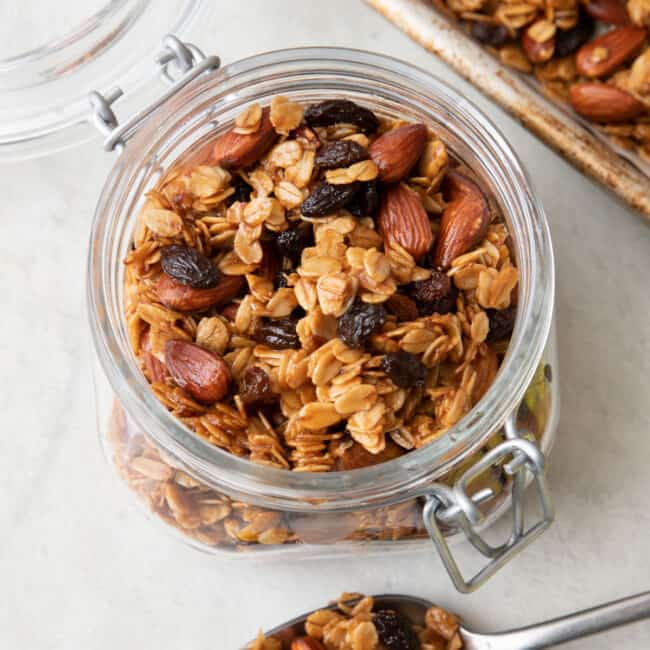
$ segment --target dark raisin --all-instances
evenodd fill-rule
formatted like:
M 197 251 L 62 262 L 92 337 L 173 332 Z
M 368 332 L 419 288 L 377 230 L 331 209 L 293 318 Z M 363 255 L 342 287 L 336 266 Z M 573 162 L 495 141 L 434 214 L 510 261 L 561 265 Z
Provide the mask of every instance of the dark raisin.
M 164 272 L 170 277 L 187 286 L 198 289 L 207 289 L 215 287 L 219 282 L 221 275 L 213 263 L 196 249 L 183 245 L 171 245 L 161 248 L 161 265 Z
M 289 259 L 294 265 L 300 262 L 302 251 L 313 244 L 313 232 L 311 228 L 306 229 L 302 228 L 295 228 L 297 229 L 286 230 L 280 233 L 275 240 L 275 247 L 280 255 Z
M 419 314 L 415 301 L 408 297 L 402 294 L 395 293 L 389 297 L 385 304 L 388 311 L 396 316 L 398 321 L 404 322 L 416 320 Z
M 495 47 L 499 47 L 505 43 L 509 38 L 509 33 L 507 28 L 503 25 L 482 21 L 473 21 L 471 28 L 471 35 L 482 43 Z
M 433 270 L 431 277 L 425 280 L 414 282 L 410 290 L 411 297 L 415 300 L 418 310 L 419 316 L 427 316 L 434 313 L 445 314 L 454 310 L 456 305 L 457 290 L 452 281 L 444 272 Z
M 316 187 L 302 204 L 301 209 L 302 214 L 307 217 L 321 217 L 344 207 L 353 199 L 359 188 L 359 184 L 357 183 L 338 185 L 334 185 L 324 182 Z
M 338 320 L 338 337 L 347 345 L 354 348 L 362 348 L 364 345 L 368 336 L 378 330 L 385 322 L 387 315 L 386 311 L 381 304 L 373 304 L 365 303 L 360 300 L 356 300 Z
M 417 636 L 415 632 L 407 619 L 393 610 L 381 610 L 375 613 L 373 620 L 380 642 L 389 650 L 419 650 L 421 646 Z
M 272 390 L 270 378 L 264 370 L 257 366 L 252 366 L 247 368 L 240 382 L 239 388 L 239 392 L 244 405 L 254 408 L 259 408 L 277 401 L 277 396 Z
M 331 100 L 311 105 L 306 110 L 304 116 L 306 122 L 313 127 L 321 127 L 328 126 L 339 123 L 350 123 L 356 125 L 365 133 L 372 133 L 376 131 L 379 125 L 379 120 L 371 111 L 348 100 Z
M 285 274 L 286 273 L 280 272 L 278 273 L 277 273 L 274 279 L 274 286 L 276 289 L 283 288 L 287 287 L 288 285 L 287 279 Z
M 274 349 L 298 349 L 301 347 L 299 338 L 296 331 L 296 321 L 288 319 L 275 319 L 266 321 L 259 326 L 254 333 L 254 337 L 257 342 L 265 344 Z
M 577 51 L 583 44 L 591 39 L 595 29 L 595 20 L 582 10 L 579 15 L 579 19 L 576 25 L 572 28 L 568 30 L 557 29 L 555 36 L 555 55 L 559 57 L 565 57 Z
M 235 188 L 235 192 L 228 197 L 225 202 L 228 207 L 238 201 L 244 203 L 249 201 L 253 189 L 241 176 L 237 175 L 232 178 L 231 186 Z
M 347 167 L 368 158 L 368 153 L 365 147 L 353 141 L 340 140 L 325 145 L 317 152 L 314 163 L 323 169 L 334 169 L 343 167 Z
M 516 317 L 516 307 L 511 307 L 501 310 L 490 309 L 486 310 L 489 320 L 489 331 L 487 337 L 487 341 L 500 341 L 509 337 L 513 330 Z
M 347 207 L 352 214 L 360 218 L 368 216 L 373 218 L 379 206 L 379 195 L 377 181 L 373 181 L 362 183 L 361 187 Z
M 427 367 L 414 355 L 404 351 L 393 352 L 386 354 L 382 360 L 381 364 L 381 368 L 396 386 L 402 388 L 417 387 L 423 385 L 427 375 Z

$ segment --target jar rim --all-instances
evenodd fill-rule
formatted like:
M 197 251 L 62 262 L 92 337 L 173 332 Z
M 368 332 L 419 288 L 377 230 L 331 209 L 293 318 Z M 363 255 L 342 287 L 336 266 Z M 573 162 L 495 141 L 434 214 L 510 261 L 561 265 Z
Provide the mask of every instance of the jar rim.
M 499 130 L 479 109 L 440 79 L 420 68 L 388 56 L 354 49 L 310 47 L 280 50 L 257 55 L 230 64 L 197 85 L 186 88 L 172 103 L 178 113 L 146 124 L 118 160 L 106 182 L 95 212 L 88 257 L 88 307 L 96 354 L 117 398 L 137 424 L 198 478 L 232 496 L 260 506 L 288 510 L 343 510 L 395 502 L 424 494 L 431 481 L 462 460 L 496 431 L 519 403 L 539 363 L 551 325 L 554 296 L 554 262 L 549 230 L 544 211 L 518 158 Z M 435 441 L 391 461 L 358 470 L 323 473 L 294 472 L 258 465 L 211 445 L 189 430 L 157 400 L 139 369 L 130 347 L 124 347 L 125 322 L 114 290 L 115 239 L 130 237 L 133 214 L 119 224 L 119 202 L 133 194 L 133 180 L 178 133 L 187 122 L 190 109 L 218 90 L 218 110 L 210 113 L 211 122 L 231 108 L 244 82 L 248 93 L 255 92 L 254 84 L 269 84 L 295 75 L 302 79 L 308 73 L 333 80 L 335 75 L 347 75 L 374 85 L 373 92 L 358 91 L 370 101 L 381 92 L 405 93 L 407 88 L 423 101 L 432 102 L 471 140 L 472 148 L 486 157 L 479 164 L 499 182 L 497 199 L 509 208 L 507 214 L 521 278 L 517 320 L 507 353 L 492 386 L 468 414 Z

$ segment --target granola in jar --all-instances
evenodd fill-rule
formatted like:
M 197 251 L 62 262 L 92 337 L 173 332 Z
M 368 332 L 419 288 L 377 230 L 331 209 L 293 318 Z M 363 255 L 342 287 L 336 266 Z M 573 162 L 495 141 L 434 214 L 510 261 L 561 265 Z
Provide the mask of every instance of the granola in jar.
M 464 647 L 459 630 L 459 623 L 454 615 L 437 606 L 430 607 L 427 611 L 422 625 L 414 624 L 395 610 L 378 608 L 372 597 L 345 593 L 338 598 L 335 607 L 315 611 L 308 616 L 304 624 L 304 635 L 297 636 L 293 633 L 265 637 L 260 631 L 257 640 L 248 646 L 249 650 L 368 650 L 460 650 Z
M 650 162 L 650 50 L 648 46 L 648 31 L 650 27 L 650 3 L 646 0 L 494 0 L 433 0 L 434 5 L 458 19 L 472 36 L 498 57 L 504 64 L 534 76 L 540 82 L 545 93 L 552 98 L 569 104 L 575 112 L 596 126 L 622 148 L 635 152 L 646 162 Z
M 518 277 L 505 220 L 471 171 L 450 156 L 444 143 L 425 125 L 392 119 L 346 100 L 332 100 L 306 106 L 278 96 L 268 106 L 250 105 L 227 132 L 171 169 L 147 195 L 136 221 L 132 247 L 125 260 L 124 309 L 131 345 L 156 398 L 186 426 L 212 445 L 255 463 L 298 472 L 347 471 L 389 461 L 439 438 L 473 408 L 495 379 L 515 323 Z M 426 535 L 417 501 L 334 517 L 330 527 L 314 526 L 300 514 L 271 512 L 229 499 L 176 468 L 116 405 L 111 439 L 119 471 L 155 513 L 198 542 L 213 545 L 283 544 L 368 539 L 400 539 Z M 483 478 L 496 495 L 507 479 L 494 467 Z M 541 432 L 541 421 L 526 430 Z M 486 449 L 502 439 L 497 433 Z

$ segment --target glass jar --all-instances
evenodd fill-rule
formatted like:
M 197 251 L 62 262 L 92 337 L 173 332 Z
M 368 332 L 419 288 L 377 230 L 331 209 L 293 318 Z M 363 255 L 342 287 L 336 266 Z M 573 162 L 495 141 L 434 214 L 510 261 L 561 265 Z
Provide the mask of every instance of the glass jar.
M 553 517 L 544 477 L 544 453 L 549 452 L 557 422 L 558 398 L 553 310 L 554 276 L 552 247 L 543 210 L 515 153 L 490 121 L 462 96 L 428 73 L 391 58 L 350 49 L 304 48 L 259 55 L 204 74 L 165 97 L 146 119 L 140 118 L 119 132 L 123 149 L 102 191 L 92 229 L 88 270 L 88 300 L 92 332 L 98 360 L 97 384 L 100 431 L 107 455 L 126 484 L 151 513 L 193 546 L 216 553 L 247 554 L 328 554 L 358 550 L 411 548 L 431 535 L 457 587 L 465 592 L 476 587 L 508 558 L 547 527 Z M 170 167 L 217 136 L 250 101 L 265 105 L 278 94 L 303 102 L 346 97 L 382 113 L 428 124 L 441 138 L 455 158 L 472 169 L 499 206 L 511 231 L 520 279 L 517 321 L 507 353 L 494 383 L 473 410 L 444 435 L 424 447 L 372 468 L 322 474 L 298 473 L 257 465 L 214 447 L 183 426 L 154 396 L 132 353 L 122 308 L 124 261 L 142 197 Z M 492 562 L 472 580 L 465 581 L 454 562 L 445 540 L 462 533 Z M 510 507 L 513 494 L 513 536 L 502 546 L 489 547 L 478 532 Z M 542 521 L 524 531 L 521 498 L 524 487 L 534 477 L 545 507 Z

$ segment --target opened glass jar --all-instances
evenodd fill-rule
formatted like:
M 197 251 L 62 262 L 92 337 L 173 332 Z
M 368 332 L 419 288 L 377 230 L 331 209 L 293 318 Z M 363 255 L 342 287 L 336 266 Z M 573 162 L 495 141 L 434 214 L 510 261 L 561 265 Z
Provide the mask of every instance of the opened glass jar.
M 554 270 L 551 244 L 544 213 L 514 152 L 488 119 L 461 96 L 428 73 L 391 58 L 359 51 L 323 47 L 273 52 L 237 62 L 219 70 L 205 61 L 186 73 L 157 104 L 118 129 L 108 102 L 96 97 L 97 119 L 108 135 L 105 147 L 121 151 L 97 207 L 91 238 L 88 272 L 90 321 L 99 365 L 97 381 L 100 431 L 107 455 L 131 490 L 154 516 L 192 545 L 220 554 L 329 553 L 410 548 L 431 536 L 456 586 L 464 592 L 473 589 L 550 524 L 553 514 L 544 475 L 545 454 L 549 451 L 557 422 L 558 396 L 553 321 Z M 520 275 L 516 325 L 505 357 L 493 384 L 472 411 L 441 436 L 420 449 L 374 467 L 322 474 L 294 472 L 258 465 L 216 448 L 183 426 L 155 397 L 132 352 L 123 310 L 124 259 L 130 247 L 133 228 L 144 194 L 175 164 L 222 133 L 247 104 L 268 105 L 277 94 L 302 103 L 341 98 L 350 99 L 381 114 L 426 124 L 445 144 L 453 157 L 469 167 L 502 211 L 513 240 L 513 251 Z M 446 539 L 463 533 L 490 562 L 476 576 L 466 581 L 452 558 Z M 511 507 L 514 527 L 508 541 L 494 548 L 478 532 Z M 532 478 L 541 495 L 542 519 L 525 528 L 522 495 Z M 201 61 L 196 48 L 189 58 Z

